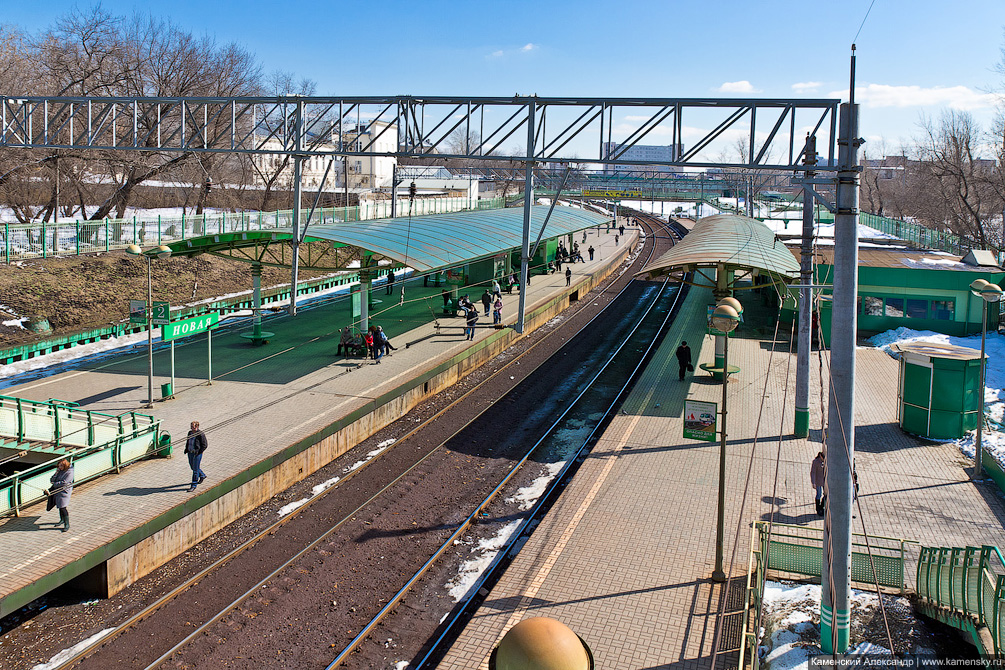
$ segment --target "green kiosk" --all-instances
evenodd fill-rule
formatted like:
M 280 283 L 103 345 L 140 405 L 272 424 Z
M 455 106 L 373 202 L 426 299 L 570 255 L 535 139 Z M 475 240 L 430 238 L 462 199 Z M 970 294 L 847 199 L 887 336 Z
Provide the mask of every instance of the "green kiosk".
M 900 353 L 900 369 L 898 391 L 898 421 L 903 430 L 924 437 L 939 439 L 958 439 L 977 427 L 979 407 L 980 371 L 980 351 L 958 346 L 925 342 L 898 343 L 892 347 Z

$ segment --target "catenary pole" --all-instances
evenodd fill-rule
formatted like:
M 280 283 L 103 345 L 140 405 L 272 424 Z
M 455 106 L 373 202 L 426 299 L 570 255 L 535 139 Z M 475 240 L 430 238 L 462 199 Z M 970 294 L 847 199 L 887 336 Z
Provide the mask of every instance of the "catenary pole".
M 821 647 L 826 654 L 842 654 L 848 649 L 850 625 L 850 584 L 854 446 L 855 442 L 854 405 L 857 316 L 857 296 L 858 244 L 857 237 L 859 182 L 858 151 L 858 108 L 854 101 L 854 80 L 855 62 L 854 44 L 851 62 L 851 101 L 840 106 L 839 154 L 835 225 L 835 250 L 831 339 L 831 389 L 828 413 L 826 449 L 827 463 L 826 481 L 827 503 L 824 527 L 824 544 L 825 560 L 822 572 L 821 625 Z
M 303 136 L 303 100 L 297 100 L 296 111 L 294 125 L 294 140 L 296 153 L 294 155 L 294 197 L 292 217 L 293 235 L 292 243 L 291 274 L 291 291 L 289 309 L 289 315 L 296 316 L 296 304 L 299 266 L 300 222 L 302 190 Z
M 814 222 L 814 209 L 813 190 L 809 184 L 804 183 L 802 195 L 803 200 L 802 217 L 802 237 L 800 253 L 800 267 L 801 285 L 799 297 L 798 330 L 794 433 L 796 437 L 807 437 L 809 433 L 809 362 L 811 346 L 812 306 L 813 250 Z M 816 162 L 816 136 L 807 136 L 804 164 L 813 166 Z M 808 170 L 803 178 L 810 181 L 816 173 Z
M 530 237 L 531 215 L 534 195 L 533 170 L 535 147 L 535 117 L 536 105 L 535 100 L 531 99 L 528 104 L 528 122 L 527 149 L 525 164 L 525 189 L 521 260 L 520 294 L 518 312 L 517 332 L 523 334 L 525 330 L 525 318 L 526 298 L 528 290 Z

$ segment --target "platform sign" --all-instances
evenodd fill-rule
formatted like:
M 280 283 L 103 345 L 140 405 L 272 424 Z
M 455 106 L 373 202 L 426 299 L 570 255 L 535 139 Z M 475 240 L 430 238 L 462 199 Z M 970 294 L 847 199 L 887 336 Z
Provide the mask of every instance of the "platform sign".
M 581 195 L 585 197 L 612 198 L 623 199 L 628 198 L 641 199 L 643 195 L 642 191 L 630 190 L 622 190 L 606 189 L 602 190 L 594 189 L 595 190 L 583 189 Z
M 693 400 L 685 400 L 684 409 L 683 438 L 714 442 L 716 438 L 717 418 L 717 403 Z
M 146 307 L 146 300 L 129 300 L 129 324 L 144 324 L 147 322 Z
M 216 311 L 198 317 L 194 317 L 175 322 L 162 326 L 162 340 L 166 342 L 206 331 L 219 322 L 219 315 Z
M 162 326 L 170 324 L 170 302 L 164 302 L 154 301 L 152 304 L 152 324 Z

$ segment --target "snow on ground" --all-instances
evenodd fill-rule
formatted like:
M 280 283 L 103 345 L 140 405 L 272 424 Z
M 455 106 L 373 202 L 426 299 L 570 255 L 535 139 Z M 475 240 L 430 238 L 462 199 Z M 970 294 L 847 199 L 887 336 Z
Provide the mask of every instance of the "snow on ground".
M 679 215 L 686 218 L 694 218 L 697 203 L 690 201 L 663 201 L 657 200 L 653 201 L 645 200 L 639 201 L 625 200 L 619 202 L 623 206 L 652 214 L 665 218 L 673 214 L 679 206 L 682 210 Z M 706 217 L 721 213 L 719 209 L 706 203 L 700 203 L 700 217 Z
M 1005 337 L 996 332 L 988 332 L 985 339 L 985 350 L 988 358 L 986 363 L 984 397 L 986 414 L 995 422 L 1002 424 L 1005 413 Z M 868 338 L 870 342 L 895 358 L 900 356 L 890 348 L 893 343 L 927 342 L 965 347 L 979 351 L 981 346 L 981 338 L 979 334 L 965 337 L 956 337 L 930 331 L 920 331 L 902 327 Z M 992 454 L 1001 465 L 1005 466 L 1005 432 L 993 424 L 983 432 L 982 441 L 985 451 Z M 967 459 L 973 459 L 975 454 L 975 431 L 953 442 Z
M 565 464 L 565 460 L 544 465 L 544 473 L 527 486 L 519 489 L 514 495 L 506 499 L 505 502 L 510 503 L 518 503 L 520 510 L 529 510 L 534 504 L 544 493 L 548 485 L 561 470 Z
M 471 551 L 477 555 L 461 564 L 457 575 L 447 583 L 448 593 L 458 603 L 469 591 L 477 581 L 479 577 L 491 564 L 498 553 L 507 543 L 512 534 L 516 532 L 522 522 L 518 519 L 511 522 L 499 530 L 494 536 L 481 540 Z
M 762 222 L 777 234 L 801 234 L 801 221 L 788 221 L 773 219 L 767 219 Z M 897 237 L 867 226 L 858 224 L 858 238 L 889 239 L 898 239 Z M 817 240 L 827 239 L 834 240 L 834 224 L 817 222 L 814 229 Z
M 820 585 L 811 584 L 790 584 L 766 581 L 764 586 L 760 638 L 758 653 L 762 663 L 772 670 L 807 670 L 810 666 L 810 659 L 823 653 L 819 644 Z M 891 656 L 890 650 L 876 643 L 862 640 L 869 637 L 886 636 L 879 614 L 879 601 L 875 593 L 853 589 L 851 596 L 853 646 L 847 654 L 854 656 Z M 928 655 L 932 652 L 916 642 L 924 636 L 914 626 L 915 620 L 910 603 L 903 597 L 885 596 L 884 600 L 891 629 L 891 635 L 897 642 L 911 647 L 910 652 Z
M 340 481 L 343 476 L 336 476 L 321 483 L 313 487 L 310 495 L 306 497 L 287 504 L 280 508 L 277 512 L 280 517 L 287 515 L 306 504 L 312 499 Z M 375 449 L 367 453 L 364 458 L 349 466 L 343 469 L 343 475 L 358 469 L 381 453 L 394 443 L 396 439 L 392 438 L 379 443 Z
M 35 665 L 31 670 L 52 670 L 60 666 L 83 649 L 111 632 L 114 628 L 109 628 L 103 630 L 71 647 L 58 653 L 45 663 Z

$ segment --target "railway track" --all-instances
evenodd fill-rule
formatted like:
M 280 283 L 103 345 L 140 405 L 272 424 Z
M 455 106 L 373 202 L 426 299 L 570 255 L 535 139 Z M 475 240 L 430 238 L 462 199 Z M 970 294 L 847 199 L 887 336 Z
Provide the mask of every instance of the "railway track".
M 592 342 L 571 343 L 555 363 L 545 345 L 569 338 L 568 330 L 556 329 L 507 362 L 502 368 L 399 440 L 397 445 L 364 468 L 354 470 L 325 493 L 253 537 L 119 626 L 110 634 L 59 667 L 260 666 L 335 667 L 357 649 L 395 605 L 436 564 L 431 557 L 443 556 L 504 489 L 527 477 L 514 463 L 525 463 L 542 449 L 541 432 L 550 433 L 558 426 L 552 416 L 571 410 L 570 396 L 580 400 L 602 375 L 585 372 L 605 368 L 614 357 L 605 353 L 590 361 Z M 591 323 L 601 352 L 634 347 L 632 323 L 640 324 L 666 292 L 623 277 L 616 303 L 625 314 L 618 327 L 594 323 L 598 316 L 569 321 L 576 333 Z M 648 256 L 658 251 L 654 228 L 647 235 Z M 522 414 L 531 420 L 517 427 L 516 418 Z M 557 404 L 547 405 L 543 398 L 557 398 Z M 525 449 L 532 442 L 538 451 Z

